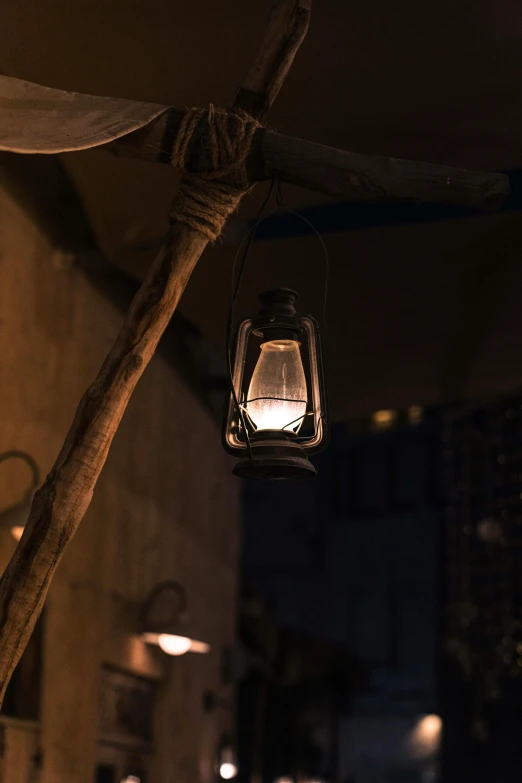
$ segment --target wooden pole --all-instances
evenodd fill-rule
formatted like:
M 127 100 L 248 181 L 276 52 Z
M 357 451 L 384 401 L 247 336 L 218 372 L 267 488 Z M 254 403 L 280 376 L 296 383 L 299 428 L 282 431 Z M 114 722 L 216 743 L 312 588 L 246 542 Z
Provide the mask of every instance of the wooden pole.
M 117 428 L 134 388 L 151 358 L 162 334 L 176 308 L 191 274 L 208 241 L 203 235 L 181 223 L 174 222 L 158 255 L 132 303 L 120 333 L 97 376 L 80 401 L 73 423 L 57 460 L 42 487 L 36 494 L 23 536 L 0 582 L 0 705 L 13 671 L 25 647 L 43 606 L 51 580 L 67 545 L 85 514 Z M 263 118 L 281 87 L 307 31 L 312 0 L 280 0 L 271 18 L 260 52 L 250 76 L 238 93 L 234 106 L 248 109 L 255 117 Z
M 255 182 L 276 179 L 308 188 L 336 198 L 359 203 L 378 203 L 394 201 L 442 203 L 492 211 L 501 206 L 509 192 L 509 179 L 506 175 L 490 172 L 480 172 L 430 163 L 348 152 L 266 130 L 261 130 L 256 133 L 247 165 L 249 180 Z M 181 122 L 184 112 L 173 107 L 147 126 L 102 147 L 115 156 L 137 158 L 153 162 L 171 163 L 169 152 Z M 209 157 L 196 135 L 192 146 L 191 171 L 207 171 L 211 165 Z M 250 108 L 247 94 L 243 93 L 246 106 Z M 204 136 L 204 128 L 199 133 Z

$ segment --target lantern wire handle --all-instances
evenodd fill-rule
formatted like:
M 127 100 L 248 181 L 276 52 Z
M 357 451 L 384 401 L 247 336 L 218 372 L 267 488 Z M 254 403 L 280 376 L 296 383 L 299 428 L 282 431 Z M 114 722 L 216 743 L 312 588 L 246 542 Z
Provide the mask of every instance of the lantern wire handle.
M 328 250 L 325 242 L 321 234 L 315 226 L 303 215 L 291 209 L 284 203 L 282 191 L 282 184 L 278 180 L 277 187 L 276 201 L 277 205 L 285 209 L 288 213 L 304 222 L 315 234 L 321 244 L 324 255 L 325 263 L 324 297 L 323 300 L 323 321 L 325 332 L 327 328 L 327 320 L 326 313 L 329 288 L 330 268 L 330 260 Z

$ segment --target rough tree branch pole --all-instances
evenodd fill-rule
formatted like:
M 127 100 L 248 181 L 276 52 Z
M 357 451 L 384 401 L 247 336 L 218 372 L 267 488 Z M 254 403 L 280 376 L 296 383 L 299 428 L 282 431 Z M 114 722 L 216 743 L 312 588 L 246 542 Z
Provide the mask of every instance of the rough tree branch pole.
M 87 509 L 115 433 L 131 395 L 179 301 L 192 272 L 208 241 L 203 235 L 181 223 L 174 223 L 130 308 L 118 338 L 95 379 L 82 398 L 60 454 L 41 489 L 36 494 L 23 536 L 0 582 L 0 701 L 41 611 L 52 578 L 63 553 Z M 428 200 L 486 208 L 499 206 L 508 190 L 507 179 L 499 175 L 478 173 L 382 158 L 352 155 L 269 132 L 258 133 L 247 168 L 252 181 L 275 177 L 298 183 L 326 193 L 360 201 Z M 280 0 L 274 11 L 254 67 L 238 93 L 233 107 L 244 109 L 258 119 L 263 120 L 284 81 L 307 30 L 312 0 Z M 147 130 L 135 133 L 109 146 L 120 154 L 147 157 L 152 135 L 171 142 L 180 118 L 174 109 L 166 113 Z M 193 169 L 209 167 L 199 144 Z
M 176 308 L 191 274 L 208 241 L 204 236 L 181 223 L 173 223 L 160 251 L 130 307 L 119 335 L 94 381 L 82 397 L 73 422 L 60 453 L 42 487 L 36 494 L 23 536 L 0 582 L 0 701 L 42 609 L 51 580 L 67 545 L 85 514 L 117 428 L 136 384 L 152 356 L 163 332 Z M 235 100 L 234 107 L 242 108 L 262 120 L 283 83 L 308 28 L 311 0 L 283 0 L 275 8 L 254 67 Z

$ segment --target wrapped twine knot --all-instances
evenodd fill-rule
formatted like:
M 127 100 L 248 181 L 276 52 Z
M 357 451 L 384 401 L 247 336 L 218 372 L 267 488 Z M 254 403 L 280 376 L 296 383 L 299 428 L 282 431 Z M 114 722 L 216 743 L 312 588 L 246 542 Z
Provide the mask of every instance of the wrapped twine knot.
M 203 234 L 211 241 L 217 239 L 227 218 L 237 207 L 242 196 L 252 187 L 247 177 L 246 162 L 255 132 L 261 125 L 243 110 L 225 110 L 211 105 L 208 110 L 193 108 L 186 111 L 173 147 L 171 162 L 174 167 L 182 171 L 180 189 L 171 208 L 171 218 L 183 222 Z M 191 143 L 201 121 L 208 115 L 208 141 L 212 169 L 207 172 L 192 173 L 186 170 L 187 158 Z

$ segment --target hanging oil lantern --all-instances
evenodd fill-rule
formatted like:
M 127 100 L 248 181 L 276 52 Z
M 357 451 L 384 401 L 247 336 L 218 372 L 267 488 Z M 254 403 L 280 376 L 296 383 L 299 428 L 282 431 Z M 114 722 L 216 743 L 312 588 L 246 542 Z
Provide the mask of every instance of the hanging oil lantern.
M 314 477 L 317 471 L 307 457 L 325 448 L 328 438 L 328 425 L 323 363 L 318 323 L 310 316 L 298 316 L 294 306 L 297 294 L 288 288 L 267 291 L 259 297 L 263 306 L 257 317 L 242 322 L 238 328 L 232 372 L 232 386 L 225 412 L 223 438 L 225 448 L 230 454 L 241 457 L 233 471 L 239 477 L 261 479 L 300 479 Z

